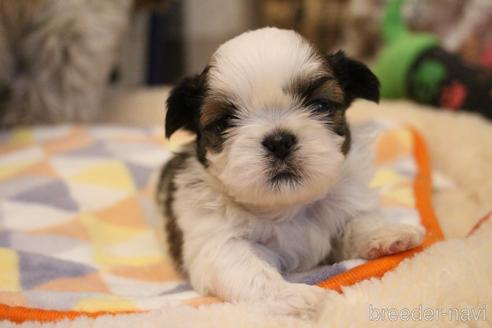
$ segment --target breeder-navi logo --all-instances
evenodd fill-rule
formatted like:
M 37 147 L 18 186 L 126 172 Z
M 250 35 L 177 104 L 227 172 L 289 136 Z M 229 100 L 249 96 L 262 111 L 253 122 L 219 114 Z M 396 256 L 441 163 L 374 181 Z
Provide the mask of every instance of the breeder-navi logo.
M 376 307 L 371 304 L 369 306 L 369 321 L 433 321 L 444 320 L 464 322 L 477 321 L 485 321 L 487 317 L 487 305 L 485 304 L 478 308 L 443 308 L 445 309 L 425 307 L 421 304 L 415 308 L 394 308 Z

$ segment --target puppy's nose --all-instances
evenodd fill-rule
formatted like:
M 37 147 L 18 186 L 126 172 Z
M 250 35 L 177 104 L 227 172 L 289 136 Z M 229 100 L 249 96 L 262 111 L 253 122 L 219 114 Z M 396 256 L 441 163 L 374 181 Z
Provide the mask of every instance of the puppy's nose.
M 262 142 L 263 147 L 276 157 L 280 159 L 285 159 L 292 151 L 297 142 L 296 136 L 289 132 L 281 131 L 282 132 L 277 132 L 264 138 Z

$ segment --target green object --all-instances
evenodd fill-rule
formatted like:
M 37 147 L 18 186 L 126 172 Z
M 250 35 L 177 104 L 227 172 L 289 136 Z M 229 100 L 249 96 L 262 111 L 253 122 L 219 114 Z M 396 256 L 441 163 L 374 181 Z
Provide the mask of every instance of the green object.
M 406 85 L 409 71 L 416 60 L 424 51 L 438 45 L 437 39 L 431 35 L 427 34 L 416 34 L 409 32 L 402 19 L 400 12 L 402 4 L 405 0 L 390 0 L 386 8 L 382 21 L 382 34 L 385 45 L 378 57 L 374 69 L 375 73 L 378 77 L 381 83 L 381 96 L 384 98 L 401 98 L 407 96 Z
M 414 96 L 417 101 L 424 103 L 431 103 L 436 97 L 440 92 L 441 86 L 442 81 L 446 78 L 447 73 L 441 62 L 433 60 L 428 60 L 421 63 L 417 69 L 413 78 L 412 84 L 417 86 L 414 91 L 416 91 Z

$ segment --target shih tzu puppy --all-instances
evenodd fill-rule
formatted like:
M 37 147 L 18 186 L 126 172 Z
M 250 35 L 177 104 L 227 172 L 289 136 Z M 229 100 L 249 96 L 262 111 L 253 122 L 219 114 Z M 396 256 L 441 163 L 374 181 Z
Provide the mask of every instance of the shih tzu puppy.
M 377 193 L 367 187 L 371 175 L 367 142 L 348 126 L 344 113 L 355 98 L 379 101 L 379 81 L 364 64 L 346 57 L 342 51 L 326 56 L 294 31 L 265 28 L 241 34 L 220 46 L 202 73 L 185 79 L 173 89 L 167 101 L 166 136 L 170 137 L 176 130 L 183 128 L 196 134 L 196 140 L 168 162 L 162 172 L 157 198 L 163 208 L 170 252 L 177 265 L 198 292 L 217 296 L 228 301 L 245 301 L 265 304 L 272 312 L 308 316 L 315 314 L 326 293 L 321 288 L 287 281 L 286 275 L 305 272 L 334 261 L 359 258 L 368 259 L 401 251 L 417 246 L 423 238 L 423 228 L 387 221 L 380 212 Z

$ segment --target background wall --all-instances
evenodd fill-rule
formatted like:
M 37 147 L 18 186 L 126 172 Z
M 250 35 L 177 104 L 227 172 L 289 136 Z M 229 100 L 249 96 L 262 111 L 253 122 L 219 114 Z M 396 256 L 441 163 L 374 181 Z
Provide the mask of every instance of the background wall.
M 182 76 L 200 72 L 205 66 L 216 48 L 222 43 L 228 39 L 247 30 L 253 29 L 260 24 L 257 1 L 251 0 L 235 0 L 231 1 L 215 0 L 185 0 L 173 2 L 163 12 L 136 12 L 133 16 L 129 31 L 123 44 L 118 66 L 115 71 L 113 83 L 122 86 L 135 86 L 143 84 L 156 85 L 174 82 Z
M 256 1 L 246 0 L 225 1 L 221 0 L 184 0 L 184 15 L 185 61 L 184 71 L 188 74 L 199 72 L 203 69 L 209 58 L 217 47 L 226 40 L 247 30 L 253 29 L 259 25 L 259 16 Z

